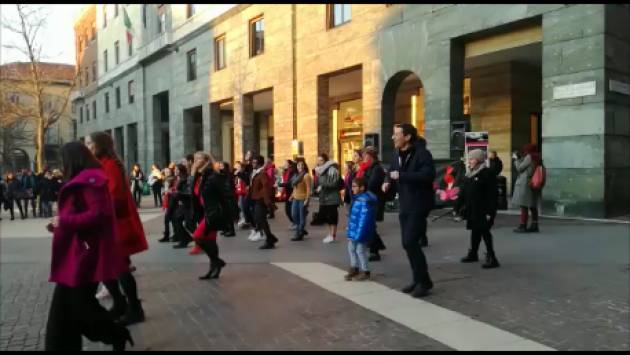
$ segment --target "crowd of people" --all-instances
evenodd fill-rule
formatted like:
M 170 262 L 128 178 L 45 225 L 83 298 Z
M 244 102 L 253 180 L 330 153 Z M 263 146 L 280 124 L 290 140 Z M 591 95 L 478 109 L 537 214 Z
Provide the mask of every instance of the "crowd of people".
M 134 344 L 126 325 L 144 321 L 145 317 L 134 276 L 131 256 L 149 249 L 138 213 L 142 195 L 153 192 L 154 206 L 164 209 L 164 233 L 159 242 L 175 242 L 174 249 L 183 249 L 193 242 L 192 254 L 206 253 L 210 269 L 199 280 L 217 279 L 227 264 L 219 255 L 217 236 L 235 237 L 235 227 L 252 230 L 248 238 L 252 242 L 265 241 L 258 249 L 274 249 L 280 240 L 271 230 L 269 219 L 274 218 L 278 203 L 283 203 L 292 234 L 291 241 L 302 241 L 308 236 L 307 219 L 311 199 L 317 194 L 319 205 L 310 225 L 325 225 L 326 235 L 322 240 L 326 245 L 338 241 L 339 210 L 346 206 L 349 267 L 344 279 L 362 281 L 371 279 L 369 262 L 380 261 L 386 247 L 377 229 L 377 222 L 383 221 L 386 202 L 398 196 L 401 239 L 411 269 L 412 281 L 401 290 L 415 297 L 425 297 L 433 287 L 423 247 L 428 246 L 427 217 L 434 206 L 436 169 L 426 141 L 412 125 L 404 123 L 394 126 L 392 164 L 386 170 L 380 162 L 378 150 L 371 146 L 355 151 L 353 161 L 345 162 L 345 175 L 341 173 L 339 164 L 323 153 L 318 154 L 316 167 L 311 171 L 303 158 L 285 161 L 279 174 L 274 162 L 250 151 L 231 168 L 229 163 L 214 160 L 210 154 L 199 151 L 161 169 L 154 164 L 148 179 L 137 163 L 128 173 L 115 150 L 111 136 L 103 131 L 90 134 L 85 141 L 68 143 L 61 150 L 63 170 L 45 170 L 40 176 L 28 171 L 6 175 L 6 183 L 0 184 L 2 201 L 13 217 L 13 205 L 17 204 L 22 218 L 27 218 L 29 200 L 36 216 L 35 201 L 39 204 L 39 217 L 52 218 L 47 228 L 53 235 L 50 281 L 56 283 L 47 325 L 46 350 L 80 350 L 82 334 L 91 340 L 112 344 L 115 350 L 124 350 L 126 342 Z M 485 151 L 477 149 L 469 152 L 455 207 L 470 231 L 470 248 L 461 263 L 478 262 L 478 251 L 482 239 L 486 247 L 485 269 L 499 267 L 491 232 L 497 212 L 497 177 L 503 168 L 494 151 L 488 162 Z M 512 203 L 521 208 L 521 224 L 514 232 L 538 232 L 538 204 L 544 184 L 544 167 L 535 146 L 527 145 L 522 152 L 513 156 L 517 174 Z M 108 310 L 101 306 L 96 296 L 99 283 L 112 298 L 113 306 Z M 58 202 L 58 215 L 53 217 L 52 201 Z M 527 227 L 528 211 L 532 216 L 532 224 Z

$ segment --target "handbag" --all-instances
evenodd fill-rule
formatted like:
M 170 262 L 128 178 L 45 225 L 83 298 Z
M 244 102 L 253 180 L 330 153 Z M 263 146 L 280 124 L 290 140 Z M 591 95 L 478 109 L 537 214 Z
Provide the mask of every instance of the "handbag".
M 529 183 L 530 188 L 533 190 L 540 190 L 544 187 L 546 178 L 546 172 L 543 166 L 542 165 L 538 165 L 535 170 Z

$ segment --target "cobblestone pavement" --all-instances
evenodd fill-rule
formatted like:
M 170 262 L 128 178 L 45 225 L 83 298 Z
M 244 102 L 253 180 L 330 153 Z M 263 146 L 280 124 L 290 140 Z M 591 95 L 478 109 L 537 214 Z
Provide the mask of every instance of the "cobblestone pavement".
M 151 250 L 133 257 L 140 293 L 147 316 L 146 322 L 130 327 L 137 345 L 131 350 L 375 350 L 449 350 L 444 345 L 269 264 L 273 262 L 322 262 L 345 269 L 348 261 L 344 233 L 339 234 L 341 242 L 325 245 L 320 241 L 326 233 L 323 227 L 309 227 L 310 236 L 303 242 L 290 242 L 286 219 L 279 209 L 271 227 L 280 239 L 277 249 L 262 251 L 246 239 L 249 231 L 239 231 L 237 238 L 220 238 L 221 256 L 229 263 L 218 281 L 200 281 L 196 278 L 207 271 L 207 259 L 204 255 L 189 256 L 186 250 L 175 250 L 168 244 L 156 243 L 163 229 L 160 217 L 145 223 Z M 483 271 L 478 263 L 462 264 L 458 262 L 468 247 L 468 234 L 461 225 L 445 218 L 429 224 L 429 247 L 425 249 L 435 287 L 427 301 L 559 350 L 629 350 L 630 246 L 628 225 L 559 220 L 542 220 L 540 235 L 518 235 L 510 232 L 518 220 L 513 216 L 500 216 L 494 230 L 495 246 L 502 268 Z M 0 235 L 0 350 L 42 350 L 49 301 L 54 286 L 47 282 L 50 256 L 50 237 L 43 233 L 41 238 Z M 371 264 L 374 280 L 397 290 L 409 281 L 410 274 L 405 255 L 401 247 L 396 215 L 388 213 L 379 230 L 388 248 L 381 262 Z M 85 341 L 86 349 L 107 350 L 111 347 Z

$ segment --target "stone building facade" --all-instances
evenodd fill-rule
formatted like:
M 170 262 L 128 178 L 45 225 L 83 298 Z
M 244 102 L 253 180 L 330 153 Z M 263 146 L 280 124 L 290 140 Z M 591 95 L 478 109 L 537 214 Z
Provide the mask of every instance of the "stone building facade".
M 97 93 L 83 95 L 81 106 L 88 107 L 91 100 L 97 100 L 98 119 L 78 125 L 81 136 L 98 129 L 111 129 L 128 164 L 137 161 L 143 165 L 165 163 L 201 148 L 224 160 L 236 161 L 249 149 L 274 157 L 277 163 L 300 153 L 312 166 L 318 152 L 328 152 L 335 160 L 346 161 L 353 150 L 376 135 L 384 162 L 390 161 L 392 123 L 410 121 L 420 128 L 436 160 L 456 159 L 462 154 L 452 132 L 460 125 L 472 131 L 488 131 L 490 147 L 504 160 L 504 175 L 512 180 L 511 153 L 529 142 L 540 146 L 549 177 L 543 201 L 544 213 L 603 217 L 628 213 L 630 196 L 630 160 L 622 153 L 630 148 L 630 6 L 622 4 L 497 4 L 493 5 L 401 4 L 160 5 L 124 5 L 134 27 L 134 54 L 106 71 L 100 63 Z M 124 42 L 126 30 L 120 16 L 110 18 L 107 28 L 102 23 L 119 5 L 96 6 L 98 61 L 106 47 L 111 62 L 114 41 Z M 135 82 L 135 102 L 101 115 L 105 91 L 112 99 L 118 86 L 125 94 L 130 80 Z

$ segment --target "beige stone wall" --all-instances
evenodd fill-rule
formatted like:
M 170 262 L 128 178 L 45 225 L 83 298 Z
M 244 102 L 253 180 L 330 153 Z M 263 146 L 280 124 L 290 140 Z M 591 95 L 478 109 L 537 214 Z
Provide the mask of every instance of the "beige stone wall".
M 226 68 L 214 72 L 214 58 L 212 58 L 209 91 L 209 101 L 213 103 L 233 98 L 234 107 L 235 159 L 240 160 L 244 153 L 244 146 L 249 142 L 244 142 L 243 127 L 244 119 L 243 96 L 265 89 L 273 88 L 273 103 L 275 151 L 276 160 L 290 158 L 293 123 L 292 89 L 291 12 L 291 5 L 259 5 L 252 5 L 216 24 L 212 32 L 213 37 L 226 34 Z M 250 59 L 249 51 L 249 21 L 259 15 L 264 15 L 264 53 Z

